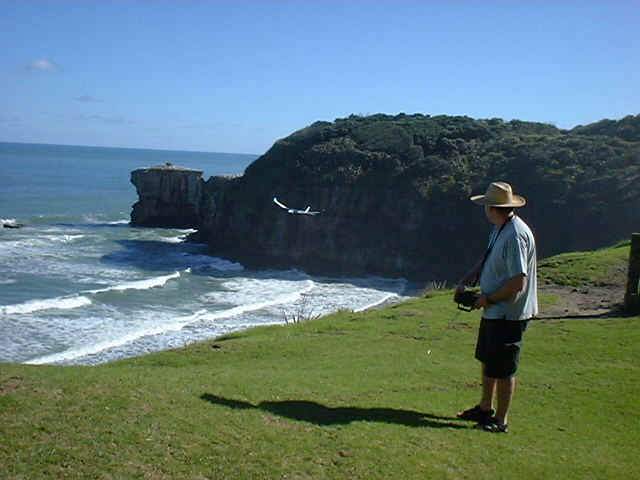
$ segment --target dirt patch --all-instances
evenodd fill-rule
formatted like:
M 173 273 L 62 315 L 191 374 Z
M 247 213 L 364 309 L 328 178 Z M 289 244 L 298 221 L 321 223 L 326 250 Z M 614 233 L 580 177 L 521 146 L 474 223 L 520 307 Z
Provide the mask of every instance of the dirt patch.
M 623 305 L 625 286 L 621 281 L 619 285 L 598 286 L 566 287 L 554 285 L 544 285 L 539 287 L 539 292 L 554 295 L 557 300 L 551 305 L 546 305 L 540 309 L 539 318 L 583 316 L 605 316 L 619 313 Z

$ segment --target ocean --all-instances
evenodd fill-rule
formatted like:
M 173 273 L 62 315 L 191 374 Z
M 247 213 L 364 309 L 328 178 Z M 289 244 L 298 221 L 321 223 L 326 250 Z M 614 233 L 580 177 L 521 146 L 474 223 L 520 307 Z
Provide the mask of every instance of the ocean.
M 257 155 L 29 144 L 0 143 L 0 330 L 0 361 L 34 364 L 93 365 L 180 346 L 259 325 L 277 325 L 297 317 L 309 318 L 341 310 L 361 311 L 393 299 L 402 299 L 409 286 L 406 280 L 375 277 L 347 278 L 313 276 L 300 270 L 252 270 L 229 260 L 206 255 L 206 245 L 185 242 L 185 236 L 193 230 L 142 228 L 129 226 L 131 207 L 137 200 L 136 188 L 129 182 L 132 169 L 167 163 L 203 170 L 205 179 L 217 174 L 241 174 Z M 24 225 L 20 228 L 2 228 L 6 225 Z

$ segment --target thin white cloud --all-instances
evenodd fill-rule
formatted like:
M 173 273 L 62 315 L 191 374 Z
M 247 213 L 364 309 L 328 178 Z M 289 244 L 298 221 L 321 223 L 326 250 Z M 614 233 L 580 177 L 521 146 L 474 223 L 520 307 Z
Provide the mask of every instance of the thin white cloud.
M 60 67 L 54 62 L 50 60 L 46 59 L 37 59 L 32 61 L 25 65 L 25 70 L 29 72 L 35 72 L 56 73 L 60 71 Z

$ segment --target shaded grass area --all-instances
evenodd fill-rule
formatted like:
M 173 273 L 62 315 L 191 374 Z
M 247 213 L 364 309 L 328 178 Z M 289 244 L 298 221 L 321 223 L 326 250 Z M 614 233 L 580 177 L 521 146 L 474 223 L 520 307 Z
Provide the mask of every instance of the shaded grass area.
M 65 367 L 0 364 L 0 462 L 3 478 L 148 478 L 152 479 L 263 478 L 638 478 L 640 471 L 636 460 L 640 452 L 640 398 L 639 317 L 533 322 L 526 334 L 519 385 L 511 415 L 511 431 L 507 435 L 482 432 L 455 418 L 455 413 L 478 402 L 480 369 L 472 357 L 479 314 L 457 311 L 448 290 L 379 310 L 360 313 L 340 312 L 309 323 L 258 328 L 178 349 L 93 367 Z

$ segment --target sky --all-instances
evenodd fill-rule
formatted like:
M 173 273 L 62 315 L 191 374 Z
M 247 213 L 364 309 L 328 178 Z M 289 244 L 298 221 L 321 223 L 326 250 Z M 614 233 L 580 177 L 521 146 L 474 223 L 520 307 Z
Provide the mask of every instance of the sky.
M 262 154 L 276 141 L 316 121 L 331 121 L 351 115 L 385 114 L 466 115 L 473 118 L 497 118 L 543 122 L 566 128 L 640 113 L 640 0 L 419 1 L 403 0 L 266 0 L 204 1 L 100 0 L 72 1 L 0 0 L 0 141 Z

